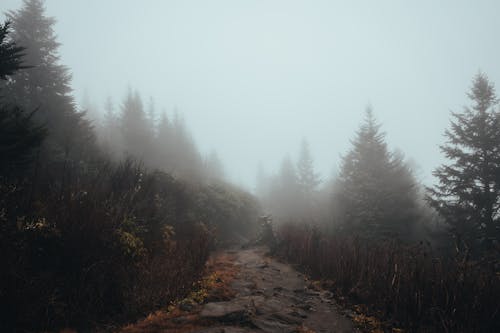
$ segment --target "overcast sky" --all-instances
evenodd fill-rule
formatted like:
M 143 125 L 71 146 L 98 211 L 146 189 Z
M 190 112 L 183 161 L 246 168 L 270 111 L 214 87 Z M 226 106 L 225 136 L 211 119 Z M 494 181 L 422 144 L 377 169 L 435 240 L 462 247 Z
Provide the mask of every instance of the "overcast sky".
M 205 152 L 215 148 L 219 153 L 232 180 L 253 189 L 257 166 L 260 162 L 269 173 L 276 170 L 284 154 L 288 152 L 296 156 L 302 136 L 309 140 L 318 171 L 327 179 L 338 166 L 339 157 L 349 149 L 350 142 L 368 104 L 372 105 L 392 148 L 399 148 L 420 166 L 419 176 L 426 183 L 432 182 L 431 171 L 443 161 L 438 146 L 444 141 L 443 133 L 448 124 L 450 110 L 459 111 L 468 103 L 465 93 L 469 89 L 472 78 L 480 69 L 500 86 L 500 1 L 374 1 L 210 0 L 164 0 L 46 0 L 47 14 L 57 18 L 55 29 L 61 43 L 62 62 L 71 68 L 76 98 L 80 102 L 85 89 L 99 106 L 107 95 L 112 95 L 116 101 L 122 98 L 128 85 L 138 88 L 145 98 L 154 97 L 157 105 L 171 113 L 175 106 L 183 113 L 201 150 Z M 0 12 L 19 8 L 22 0 L 0 0 Z

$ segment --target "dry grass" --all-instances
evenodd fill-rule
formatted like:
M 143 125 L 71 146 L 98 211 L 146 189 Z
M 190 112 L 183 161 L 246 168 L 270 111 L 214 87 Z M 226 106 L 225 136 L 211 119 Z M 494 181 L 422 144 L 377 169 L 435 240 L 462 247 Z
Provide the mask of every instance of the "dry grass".
M 235 278 L 239 271 L 238 267 L 234 265 L 234 255 L 223 253 L 217 253 L 210 258 L 207 263 L 204 277 L 194 285 L 194 290 L 188 297 L 171 303 L 166 309 L 155 312 L 149 315 L 144 319 L 134 324 L 130 324 L 118 331 L 122 333 L 141 333 L 161 331 L 167 333 L 183 333 L 208 326 L 212 323 L 199 317 L 202 305 L 207 302 L 220 301 L 225 301 L 234 297 L 234 292 L 231 287 L 231 283 Z M 192 310 L 186 311 L 181 309 L 184 303 L 192 304 Z
M 491 262 L 472 262 L 461 256 L 454 258 L 438 257 L 426 245 L 409 246 L 390 241 L 369 242 L 354 238 L 342 238 L 322 233 L 312 228 L 289 225 L 281 228 L 279 253 L 288 260 L 297 264 L 314 278 L 324 280 L 326 286 L 338 296 L 352 304 L 362 304 L 366 307 L 360 311 L 366 317 L 359 317 L 359 321 L 372 321 L 376 318 L 382 318 L 395 327 L 401 327 L 408 331 L 429 332 L 491 332 L 500 331 L 500 280 L 495 270 L 495 264 Z

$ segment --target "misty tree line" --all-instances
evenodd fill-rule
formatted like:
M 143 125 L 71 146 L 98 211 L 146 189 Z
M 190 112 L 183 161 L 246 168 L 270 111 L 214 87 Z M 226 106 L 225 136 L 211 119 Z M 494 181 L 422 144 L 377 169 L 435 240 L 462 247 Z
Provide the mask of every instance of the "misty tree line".
M 129 88 L 124 98 L 118 106 L 114 105 L 111 97 L 107 98 L 103 106 L 103 112 L 98 109 L 86 94 L 82 104 L 85 111 L 93 121 L 93 125 L 96 131 L 99 144 L 108 155 L 115 160 L 119 160 L 126 156 L 132 156 L 140 159 L 145 166 L 151 169 L 160 169 L 178 177 L 202 181 L 220 181 L 224 179 L 224 168 L 217 152 L 213 150 L 205 156 L 200 154 L 181 114 L 175 111 L 170 117 L 164 109 L 159 115 L 152 96 L 146 106 L 138 91 Z M 103 117 L 98 116 L 102 113 Z
M 160 169 L 182 178 L 197 180 L 222 180 L 224 173 L 222 163 L 214 150 L 206 156 L 201 156 L 181 115 L 176 113 L 170 119 L 164 111 L 158 119 L 152 98 L 146 109 L 138 91 L 129 88 L 120 105 L 116 108 L 109 97 L 104 104 L 104 117 L 98 121 L 92 118 L 98 111 L 88 98 L 84 100 L 83 110 L 79 110 L 72 94 L 70 69 L 59 63 L 58 47 L 60 46 L 52 29 L 55 22 L 53 18 L 40 15 L 43 9 L 43 1 L 29 1 L 23 8 L 22 12 L 10 12 L 6 15 L 13 28 L 10 38 L 26 48 L 22 64 L 37 64 L 28 70 L 17 73 L 13 79 L 2 83 L 5 102 L 25 110 L 32 110 L 35 123 L 42 124 L 50 134 L 44 142 L 41 159 L 57 156 L 61 160 L 84 160 L 101 152 L 117 161 L 129 157 L 139 160 L 149 169 Z
M 443 237 L 447 234 L 452 235 L 456 247 L 474 254 L 482 253 L 486 250 L 498 250 L 500 237 L 500 111 L 494 87 L 485 74 L 479 73 L 473 78 L 471 90 L 467 95 L 472 105 L 464 108 L 463 112 L 452 113 L 451 127 L 444 132 L 447 139 L 441 150 L 448 161 L 433 172 L 439 183 L 430 187 L 425 187 L 420 184 L 407 160 L 401 152 L 390 150 L 385 140 L 385 135 L 369 107 L 366 112 L 364 120 L 355 134 L 351 148 L 342 158 L 340 172 L 336 178 L 321 188 L 319 179 L 315 172 L 307 142 L 303 142 L 298 161 L 295 166 L 289 157 L 285 158 L 277 175 L 270 177 L 259 171 L 257 179 L 257 191 L 269 210 L 279 222 L 301 221 L 318 223 L 339 232 L 371 239 L 388 239 L 419 240 L 425 237 Z

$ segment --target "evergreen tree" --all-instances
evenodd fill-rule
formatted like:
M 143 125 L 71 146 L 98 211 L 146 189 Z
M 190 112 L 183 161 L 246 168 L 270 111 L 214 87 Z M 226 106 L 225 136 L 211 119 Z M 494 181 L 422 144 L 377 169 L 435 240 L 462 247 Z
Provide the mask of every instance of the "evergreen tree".
M 112 98 L 109 95 L 104 102 L 104 113 L 101 126 L 98 126 L 100 142 L 107 153 L 116 160 L 120 158 L 123 151 L 123 143 L 122 134 L 120 130 L 120 119 L 116 113 Z
M 100 112 L 98 108 L 93 102 L 87 90 L 88 89 L 85 89 L 81 103 L 81 108 L 87 119 L 91 121 L 94 125 L 94 127 L 98 133 L 101 129 L 99 127 L 102 123 L 102 117 Z
M 173 154 L 173 139 L 172 126 L 165 111 L 163 111 L 158 124 L 157 129 L 156 146 L 158 150 L 158 167 L 162 169 L 167 171 L 171 171 L 172 167 L 171 158 Z
M 125 153 L 148 164 L 150 155 L 149 150 L 151 147 L 151 135 L 140 95 L 137 91 L 133 92 L 132 89 L 129 89 L 121 108 L 121 130 L 124 142 L 124 147 Z
M 224 179 L 224 168 L 222 163 L 216 151 L 212 150 L 210 154 L 207 157 L 205 161 L 205 172 L 209 181 L 213 180 L 215 181 L 219 181 Z
M 156 108 L 155 103 L 153 97 L 150 97 L 147 110 L 147 120 L 148 120 L 152 135 L 153 134 L 154 135 L 157 129 L 157 119 Z
M 27 165 L 32 158 L 32 153 L 41 143 L 45 135 L 45 128 L 35 125 L 32 120 L 33 113 L 26 114 L 17 106 L 6 105 L 3 100 L 3 88 L 0 92 L 0 174 L 3 176 L 11 175 L 20 171 L 23 167 Z M 4 26 L 0 24 L 0 80 L 6 80 L 8 76 L 12 75 L 22 68 L 22 52 L 23 48 L 16 45 L 13 41 L 8 38 L 9 28 L 9 24 L 5 22 Z
M 411 232 L 411 228 L 418 218 L 418 207 L 416 183 L 411 171 L 401 155 L 393 154 L 388 150 L 384 133 L 380 131 L 380 126 L 376 121 L 370 108 L 367 108 L 365 119 L 352 142 L 353 148 L 343 159 L 340 173 L 335 194 L 335 200 L 337 217 L 344 228 L 358 233 L 368 237 L 390 236 L 397 235 L 405 237 Z
M 23 68 L 27 68 L 23 65 L 23 59 L 25 48 L 17 45 L 11 38 L 7 38 L 10 30 L 10 21 L 0 25 L 0 80 L 6 80 L 8 75 L 9 77 L 19 70 Z
M 298 183 L 297 174 L 294 165 L 290 156 L 286 155 L 283 160 L 280 167 L 279 173 L 271 183 L 270 189 L 269 202 L 270 208 L 278 221 L 290 221 L 299 219 L 302 215 L 302 210 L 300 188 Z
M 256 181 L 256 191 L 257 197 L 259 197 L 263 202 L 267 202 L 267 200 L 269 196 L 270 184 L 270 180 L 262 164 L 263 163 L 259 163 L 257 170 Z
M 301 144 L 301 148 L 297 165 L 298 184 L 301 190 L 302 195 L 304 196 L 304 200 L 310 201 L 317 188 L 320 183 L 319 176 L 314 171 L 313 160 L 310 151 L 308 142 L 304 138 Z
M 106 128 L 110 128 L 114 127 L 117 122 L 117 117 L 115 111 L 115 109 L 112 98 L 108 96 L 105 101 L 104 104 L 104 108 L 103 127 Z
M 83 118 L 83 114 L 76 111 L 75 105 L 70 86 L 71 76 L 69 70 L 59 63 L 58 49 L 60 45 L 53 30 L 54 18 L 45 16 L 44 11 L 44 5 L 42 0 L 24 0 L 22 8 L 16 11 L 11 11 L 6 15 L 12 23 L 13 32 L 11 37 L 18 44 L 26 48 L 25 64 L 31 67 L 10 76 L 7 86 L 9 100 L 12 104 L 17 105 L 28 112 L 36 111 L 35 117 L 39 123 L 46 125 L 49 135 L 47 142 L 55 153 L 63 153 L 66 158 L 72 153 L 74 157 L 81 158 L 83 152 L 95 151 L 93 143 L 94 135 L 89 123 Z
M 161 145 L 163 145 L 169 142 L 172 138 L 172 131 L 171 124 L 165 111 L 163 111 L 158 124 L 157 129 L 157 137 Z
M 445 132 L 447 143 L 440 148 L 443 153 L 450 162 L 437 168 L 434 173 L 440 183 L 432 188 L 428 188 L 429 194 L 428 199 L 430 203 L 449 224 L 457 237 L 466 242 L 469 246 L 474 245 L 476 249 L 487 247 L 495 242 L 499 242 L 500 232 L 500 221 L 499 216 L 500 198 L 500 113 L 494 108 L 498 102 L 493 85 L 484 74 L 479 73 L 473 80 L 471 89 L 468 95 L 472 102 L 472 107 L 466 107 L 462 113 L 452 113 L 453 120 L 450 125 L 450 129 Z
M 173 172 L 177 175 L 189 179 L 201 180 L 203 176 L 203 162 L 199 152 L 191 135 L 187 130 L 184 118 L 180 114 L 176 112 L 172 123 L 173 147 L 172 152 Z

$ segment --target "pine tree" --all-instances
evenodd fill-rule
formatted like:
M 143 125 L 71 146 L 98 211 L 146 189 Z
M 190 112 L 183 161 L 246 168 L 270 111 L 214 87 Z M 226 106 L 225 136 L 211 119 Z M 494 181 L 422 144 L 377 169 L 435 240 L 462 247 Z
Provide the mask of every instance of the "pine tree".
M 11 76 L 16 72 L 21 69 L 26 68 L 26 66 L 23 66 L 23 60 L 25 48 L 17 45 L 11 38 L 7 38 L 10 30 L 10 22 L 5 23 L 0 25 L 0 80 L 7 80 L 7 76 Z
M 104 104 L 104 108 L 103 127 L 106 128 L 110 128 L 114 127 L 117 122 L 117 117 L 115 113 L 115 109 L 112 98 L 108 96 L 105 101 Z
M 205 172 L 209 181 L 211 180 L 214 181 L 219 181 L 224 179 L 224 168 L 222 162 L 219 157 L 216 151 L 212 150 L 205 160 Z
M 269 195 L 269 203 L 271 211 L 278 221 L 288 221 L 297 220 L 302 217 L 301 210 L 301 196 L 295 167 L 290 156 L 286 155 L 282 161 L 278 175 L 271 181 Z
M 203 160 L 197 148 L 193 138 L 186 127 L 185 119 L 176 111 L 172 123 L 173 147 L 172 152 L 173 172 L 182 177 L 189 179 L 201 180 L 203 177 Z
M 467 94 L 472 103 L 472 107 L 465 107 L 463 113 L 452 113 L 453 118 L 449 128 L 445 133 L 447 140 L 446 144 L 441 146 L 441 150 L 450 162 L 437 168 L 434 173 L 440 183 L 429 189 L 428 201 L 448 223 L 459 240 L 477 249 L 488 248 L 492 243 L 500 241 L 500 221 L 499 217 L 500 201 L 500 113 L 494 108 L 498 102 L 493 84 L 489 81 L 486 75 L 480 73 L 473 79 L 471 91 Z
M 417 189 L 415 180 L 409 167 L 405 164 L 402 156 L 389 152 L 385 139 L 385 134 L 380 131 L 380 126 L 376 121 L 370 108 L 367 108 L 365 119 L 352 142 L 352 149 L 343 159 L 335 196 L 337 217 L 343 228 L 363 235 L 367 237 L 384 237 L 398 235 L 404 237 L 411 232 L 412 225 L 417 221 Z
M 153 98 L 154 97 L 150 97 L 147 110 L 147 119 L 149 123 L 149 125 L 151 129 L 151 133 L 155 134 L 157 129 L 157 118 L 155 102 Z
M 12 38 L 19 45 L 25 47 L 25 64 L 30 67 L 11 76 L 6 87 L 10 102 L 29 112 L 37 110 L 35 117 L 38 122 L 46 126 L 49 132 L 47 142 L 54 153 L 63 153 L 66 158 L 71 154 L 77 158 L 83 157 L 82 153 L 89 153 L 95 151 L 93 130 L 90 125 L 76 109 L 70 85 L 71 81 L 71 75 L 68 69 L 59 63 L 58 49 L 60 45 L 53 30 L 54 18 L 45 16 L 44 2 L 40 0 L 24 0 L 22 8 L 16 11 L 11 11 L 6 15 L 12 23 Z
M 314 213 L 316 209 L 317 197 L 317 188 L 320 183 L 319 176 L 314 172 L 313 160 L 310 151 L 308 142 L 303 138 L 301 145 L 301 148 L 299 154 L 299 158 L 297 164 L 297 182 L 301 196 L 301 200 L 300 204 L 301 210 L 300 214 L 302 219 L 313 219 Z
M 121 107 L 121 114 L 120 121 L 125 153 L 132 157 L 140 160 L 147 164 L 148 164 L 150 156 L 149 151 L 151 147 L 151 135 L 148 124 L 142 101 L 140 94 L 129 89 Z
M 99 136 L 100 142 L 107 154 L 115 160 L 117 160 L 122 157 L 121 154 L 123 151 L 123 141 L 122 134 L 120 128 L 120 119 L 116 113 L 112 98 L 109 95 L 105 100 L 103 108 L 104 112 L 102 119 L 102 124 L 97 127 Z
M 313 195 L 317 189 L 318 186 L 321 182 L 318 175 L 314 172 L 313 160 L 310 151 L 308 142 L 304 138 L 301 144 L 301 148 L 297 165 L 297 174 L 298 178 L 297 181 L 305 200 L 310 200 Z
M 267 174 L 262 163 L 259 163 L 257 170 L 256 181 L 256 186 L 255 190 L 257 197 L 259 197 L 263 202 L 267 202 L 268 196 L 269 198 L 270 182 L 270 178 Z
M 156 146 L 159 154 L 158 159 L 158 167 L 169 172 L 172 168 L 171 158 L 173 154 L 173 139 L 172 126 L 168 117 L 165 110 L 163 111 L 161 116 L 157 127 Z
M 9 176 L 22 170 L 31 160 L 33 151 L 40 145 L 45 136 L 46 132 L 43 127 L 35 125 L 32 120 L 33 113 L 29 114 L 25 114 L 18 106 L 6 105 L 3 100 L 3 88 L 0 92 L 0 172 L 2 176 Z M 8 76 L 12 75 L 23 68 L 22 62 L 23 52 L 23 48 L 16 45 L 17 44 L 8 38 L 9 26 L 8 22 L 3 25 L 0 24 L 0 80 L 6 80 Z

